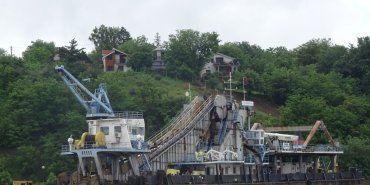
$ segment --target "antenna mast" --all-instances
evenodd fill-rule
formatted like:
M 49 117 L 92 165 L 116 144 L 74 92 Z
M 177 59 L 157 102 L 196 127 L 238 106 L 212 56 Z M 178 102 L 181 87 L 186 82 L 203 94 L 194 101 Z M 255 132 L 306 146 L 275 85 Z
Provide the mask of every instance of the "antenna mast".
M 232 85 L 233 81 L 232 83 L 232 76 L 230 71 L 229 74 L 229 80 L 226 82 L 223 83 L 229 83 L 229 88 L 228 89 L 226 88 L 224 89 L 229 91 L 230 102 L 231 101 L 233 100 L 232 94 L 232 90 L 234 90 L 236 89 L 232 89 Z

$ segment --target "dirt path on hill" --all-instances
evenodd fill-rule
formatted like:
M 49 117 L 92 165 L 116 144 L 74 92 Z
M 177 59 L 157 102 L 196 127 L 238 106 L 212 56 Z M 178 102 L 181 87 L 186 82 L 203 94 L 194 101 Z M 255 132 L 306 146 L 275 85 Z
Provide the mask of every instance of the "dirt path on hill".
M 266 98 L 257 96 L 253 96 L 250 98 L 246 98 L 248 102 L 249 101 L 253 101 L 254 103 L 254 109 L 258 111 L 265 112 L 263 113 L 269 114 L 274 117 L 279 117 L 280 113 L 279 115 L 278 105 L 275 104 L 267 100 Z M 243 94 L 235 93 L 234 92 L 234 97 L 239 101 L 243 100 Z
M 254 103 L 254 109 L 258 111 L 263 112 L 270 115 L 274 117 L 279 117 L 280 113 L 279 115 L 278 105 L 274 104 L 274 103 L 267 100 L 268 99 L 261 96 L 257 96 L 255 95 L 251 97 L 252 98 L 246 97 L 247 101 L 253 101 Z M 199 82 L 198 84 L 192 84 L 193 89 L 196 89 L 196 91 L 201 92 L 205 92 L 208 94 L 222 94 L 222 93 L 209 89 L 206 90 L 206 92 Z M 243 100 L 243 94 L 241 93 L 233 92 L 233 97 L 239 101 Z

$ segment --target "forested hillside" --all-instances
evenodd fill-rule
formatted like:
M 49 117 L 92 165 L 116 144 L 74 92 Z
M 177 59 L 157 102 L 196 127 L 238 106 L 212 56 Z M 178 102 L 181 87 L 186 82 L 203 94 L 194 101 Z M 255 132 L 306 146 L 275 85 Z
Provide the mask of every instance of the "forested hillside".
M 86 53 L 83 48 L 79 48 L 77 41 L 73 38 L 68 46 L 58 47 L 51 41 L 38 40 L 31 43 L 21 57 L 11 56 L 0 48 L 0 185 L 12 179 L 28 179 L 52 183 L 56 173 L 76 168 L 73 159 L 59 155 L 60 144 L 65 143 L 70 134 L 78 138 L 86 128 L 85 112 L 54 70 L 54 66 L 61 64 L 80 80 L 84 79 L 83 84 L 92 91 L 101 81 L 107 84 L 108 94 L 114 110 L 128 110 L 144 112 L 147 136 L 159 129 L 171 120 L 188 100 L 184 95 L 188 87 L 187 82 L 202 86 L 207 83 L 207 90 L 200 88 L 195 94 L 222 92 L 224 88 L 216 73 L 202 80 L 199 76 L 200 71 L 212 53 L 219 52 L 236 58 L 240 63 L 240 70 L 232 76 L 241 90 L 244 76 L 248 97 L 256 97 L 263 98 L 279 106 L 279 117 L 257 115 L 253 120 L 272 125 L 311 125 L 317 120 L 323 120 L 334 137 L 340 141 L 346 152 L 339 160 L 342 170 L 354 165 L 370 176 L 370 160 L 367 156 L 370 150 L 370 37 L 358 38 L 357 44 L 347 46 L 335 45 L 328 39 L 313 39 L 293 49 L 283 47 L 269 48 L 265 49 L 245 41 L 220 43 L 218 33 L 203 33 L 193 30 L 180 30 L 169 36 L 169 40 L 162 42 L 158 34 L 153 44 L 144 36 L 131 38 L 130 33 L 122 27 L 107 27 L 103 25 L 94 29 L 90 37 L 96 48 L 90 53 Z M 101 49 L 117 48 L 130 55 L 129 62 L 133 70 L 126 73 L 103 73 L 101 58 Z M 164 54 L 168 69 L 166 73 L 156 73 L 149 70 L 154 56 L 153 49 L 160 44 L 164 47 Z M 59 60 L 55 60 L 54 55 L 59 54 Z

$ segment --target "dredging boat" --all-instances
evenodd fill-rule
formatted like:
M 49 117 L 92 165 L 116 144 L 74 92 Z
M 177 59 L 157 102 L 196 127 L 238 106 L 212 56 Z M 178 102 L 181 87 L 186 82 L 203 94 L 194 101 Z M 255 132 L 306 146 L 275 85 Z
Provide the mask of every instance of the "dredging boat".
M 249 124 L 254 103 L 250 101 L 236 102 L 231 95 L 214 95 L 194 98 L 167 126 L 145 140 L 145 121 L 141 112 L 114 112 L 110 104 L 105 85 L 101 83 L 93 94 L 86 88 L 62 66 L 55 66 L 56 70 L 87 112 L 86 116 L 87 120 L 88 131 L 83 133 L 78 140 L 71 137 L 67 138 L 68 144 L 62 146 L 62 155 L 70 155 L 78 158 L 78 168 L 73 174 L 63 173 L 58 176 L 58 185 L 65 184 L 77 185 L 82 184 L 146 184 L 150 185 L 163 184 L 298 184 L 361 184 L 364 179 L 361 172 L 354 169 L 348 172 L 340 172 L 337 165 L 337 156 L 344 153 L 339 144 L 332 138 L 323 121 L 316 121 L 313 126 L 279 127 L 264 127 L 260 123 Z M 323 131 L 329 142 L 318 145 L 311 145 L 310 141 L 318 130 Z M 306 139 L 282 132 L 297 132 L 310 131 Z

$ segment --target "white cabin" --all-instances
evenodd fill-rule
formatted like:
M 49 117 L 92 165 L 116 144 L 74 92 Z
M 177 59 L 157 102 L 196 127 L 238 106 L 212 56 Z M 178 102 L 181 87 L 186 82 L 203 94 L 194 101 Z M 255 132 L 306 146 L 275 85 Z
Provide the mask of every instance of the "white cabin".
M 132 141 L 138 141 L 143 142 L 145 138 L 144 139 L 145 129 L 145 124 L 144 119 L 137 119 L 115 118 L 110 119 L 88 120 L 89 135 L 96 135 L 97 132 L 103 132 L 105 135 L 106 147 L 109 148 L 130 148 L 136 148 L 132 146 Z

